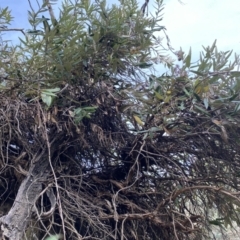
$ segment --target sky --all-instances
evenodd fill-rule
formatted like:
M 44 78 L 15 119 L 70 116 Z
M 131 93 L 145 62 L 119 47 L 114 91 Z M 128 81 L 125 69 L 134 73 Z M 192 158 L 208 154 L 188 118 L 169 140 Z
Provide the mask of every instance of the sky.
M 168 36 L 170 37 L 172 47 L 177 50 L 182 47 L 185 52 L 188 52 L 189 48 L 192 48 L 193 55 L 198 55 L 202 49 L 202 45 L 205 46 L 211 45 L 217 38 L 217 45 L 219 50 L 225 51 L 233 49 L 236 53 L 240 54 L 240 15 L 239 0 L 181 0 L 182 4 L 177 0 L 164 0 L 165 5 L 163 12 L 163 20 L 162 25 L 166 27 Z M 14 28 L 22 28 L 27 29 L 29 28 L 27 11 L 30 9 L 28 0 L 0 0 L 0 7 L 2 8 L 7 6 L 11 9 L 14 20 L 11 27 Z M 21 33 L 19 32 L 6 33 L 3 39 L 12 39 L 16 42 Z M 61 0 L 58 0 L 57 5 L 54 6 L 55 10 L 61 6 Z M 36 0 L 31 0 L 32 5 L 37 9 Z M 110 5 L 112 3 L 117 0 L 107 0 Z M 144 0 L 139 1 L 140 6 L 143 4 Z
M 223 51 L 232 50 L 240 54 L 240 15 L 239 0 L 182 0 L 183 4 L 181 4 L 176 0 L 166 0 L 163 19 L 163 25 L 165 25 L 167 29 L 167 34 L 169 35 L 172 45 L 177 48 L 189 49 L 191 45 L 193 52 L 198 52 L 202 49 L 202 45 L 207 46 L 212 45 L 215 39 L 217 39 L 217 45 L 218 49 Z

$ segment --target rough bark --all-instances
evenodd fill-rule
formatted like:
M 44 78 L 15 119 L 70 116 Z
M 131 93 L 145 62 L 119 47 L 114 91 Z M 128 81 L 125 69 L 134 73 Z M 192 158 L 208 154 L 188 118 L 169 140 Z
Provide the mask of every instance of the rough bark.
M 47 153 L 43 151 L 42 153 L 32 160 L 32 164 L 26 177 L 23 181 L 19 189 L 15 200 L 13 205 L 8 214 L 0 218 L 0 224 L 1 228 L 0 233 L 0 239 L 20 240 L 26 228 L 31 217 L 32 209 L 42 190 L 42 184 L 46 179 L 50 172 L 49 165 L 49 161 L 47 155 Z

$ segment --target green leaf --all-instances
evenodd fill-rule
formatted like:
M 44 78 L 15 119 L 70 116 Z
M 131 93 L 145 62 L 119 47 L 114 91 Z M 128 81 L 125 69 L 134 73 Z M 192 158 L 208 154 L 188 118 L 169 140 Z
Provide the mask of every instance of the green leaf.
M 225 52 L 226 55 L 225 56 L 226 61 L 232 54 L 233 50 Z
M 196 105 L 193 106 L 201 112 L 209 116 L 210 114 L 204 109 Z
M 143 141 L 144 140 L 148 137 L 148 133 L 145 133 L 143 137 Z
M 164 99 L 164 95 L 163 97 L 159 92 L 155 91 L 154 90 L 155 96 L 156 98 L 160 100 L 163 100 Z
M 208 98 L 204 98 L 203 100 L 205 108 L 208 109 L 209 105 L 209 101 Z
M 191 47 L 187 56 L 184 60 L 186 67 L 189 68 L 191 64 Z
M 44 103 L 49 107 L 51 106 L 53 98 L 51 98 L 53 97 L 42 92 L 41 94 L 41 98 Z
M 200 72 L 208 70 L 208 65 L 207 61 L 202 61 L 200 65 L 199 66 L 197 71 Z
M 194 73 L 200 76 L 205 76 L 205 74 L 201 72 L 198 70 L 199 71 L 191 70 L 189 71 L 193 73 Z
M 210 84 L 217 82 L 219 79 L 219 77 L 218 76 L 214 76 L 210 78 L 208 82 Z
M 172 96 L 170 95 L 169 95 L 165 97 L 164 100 L 165 103 L 169 103 L 170 99 L 171 101 Z
M 187 108 L 184 106 L 184 102 L 181 102 L 180 106 L 179 107 L 180 110 L 183 110 Z
M 187 96 L 191 96 L 192 95 L 188 92 L 190 91 L 187 91 L 187 90 L 184 86 L 183 90 L 184 92 Z
M 240 109 L 240 104 L 238 104 L 235 106 L 234 113 L 235 113 L 239 111 Z
M 60 88 L 56 87 L 57 88 L 47 89 L 42 89 L 42 91 L 50 93 L 56 93 L 60 91 Z
M 95 112 L 97 108 L 98 107 L 85 107 L 83 108 L 76 108 L 74 111 L 73 115 L 75 123 L 77 124 L 81 122 L 83 118 L 90 118 L 91 114 Z
M 194 92 L 193 94 L 197 100 L 197 101 L 201 102 L 202 101 L 200 96 L 196 93 Z
M 161 129 L 157 127 L 151 127 L 151 128 L 147 130 L 137 131 L 138 134 L 142 133 L 146 133 L 153 132 L 151 133 L 156 132 L 157 132 L 161 131 Z
M 42 20 L 44 27 L 45 33 L 49 33 L 50 31 L 50 26 L 48 22 L 49 19 L 44 17 L 45 16 L 42 16 Z
M 137 66 L 141 68 L 148 68 L 152 66 L 153 64 L 145 62 L 142 62 L 135 65 L 136 66 Z
M 217 219 L 213 220 L 209 220 L 209 222 L 208 220 L 209 224 L 213 225 L 220 226 L 224 223 L 223 222 L 221 219 Z
M 42 35 L 43 33 L 43 31 L 39 30 L 33 30 L 35 31 L 29 30 L 27 33 L 30 35 Z
M 60 234 L 56 234 L 58 235 L 53 235 L 46 238 L 45 240 L 58 240 L 62 238 L 62 235 Z
M 211 45 L 210 52 L 212 53 L 216 45 L 217 39 L 215 39 L 215 42 L 214 40 L 212 47 Z
M 235 94 L 229 98 L 229 101 L 232 101 L 236 99 L 239 95 L 239 93 L 237 93 Z
M 240 71 L 234 71 L 230 72 L 231 76 L 236 77 L 240 77 Z
M 43 91 L 40 92 L 43 94 L 49 96 L 56 97 L 56 94 L 54 93 Z
M 95 112 L 98 107 L 83 107 L 85 108 L 81 108 L 84 109 L 86 111 L 91 112 Z
M 26 47 L 27 43 L 27 42 L 23 40 L 23 39 L 19 37 L 19 39 Z

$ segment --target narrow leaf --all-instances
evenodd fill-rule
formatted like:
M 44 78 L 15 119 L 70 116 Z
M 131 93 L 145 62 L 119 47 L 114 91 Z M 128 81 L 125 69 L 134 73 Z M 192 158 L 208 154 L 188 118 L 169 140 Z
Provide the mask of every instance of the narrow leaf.
M 204 98 L 203 100 L 205 108 L 208 109 L 209 105 L 209 103 L 208 98 Z
M 187 56 L 184 60 L 186 67 L 189 68 L 191 64 L 191 47 Z

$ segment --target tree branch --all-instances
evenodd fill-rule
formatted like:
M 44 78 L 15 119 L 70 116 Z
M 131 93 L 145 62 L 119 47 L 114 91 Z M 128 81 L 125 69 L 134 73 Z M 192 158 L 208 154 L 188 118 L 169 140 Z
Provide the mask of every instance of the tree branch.
M 11 29 L 0 28 L 0 32 L 5 31 L 19 31 L 23 33 L 23 35 L 25 35 L 24 30 L 24 29 L 13 28 Z

